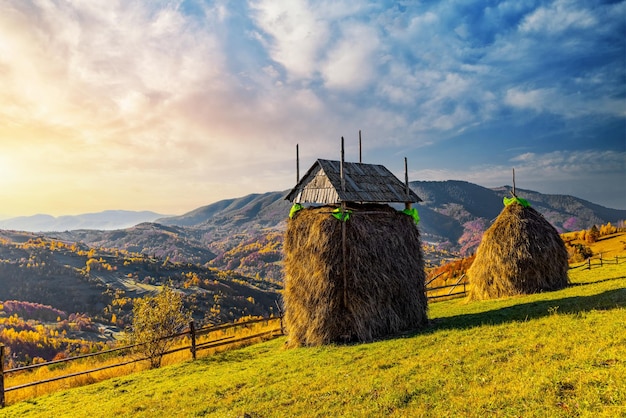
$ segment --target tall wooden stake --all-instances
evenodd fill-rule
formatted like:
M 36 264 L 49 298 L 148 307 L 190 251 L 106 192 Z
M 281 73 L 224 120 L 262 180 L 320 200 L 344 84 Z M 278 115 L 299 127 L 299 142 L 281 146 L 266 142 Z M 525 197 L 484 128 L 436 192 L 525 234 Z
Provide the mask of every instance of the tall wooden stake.
M 196 354 L 197 350 L 196 345 L 196 332 L 195 327 L 193 319 L 189 324 L 190 333 L 191 339 L 191 345 L 190 349 L 192 356 L 192 360 L 196 360 L 197 355 Z
M 346 241 L 347 237 L 346 224 L 344 217 L 346 212 L 346 203 L 342 197 L 341 202 L 342 226 L 341 224 L 342 242 L 342 259 L 343 281 L 343 300 L 344 308 L 347 308 L 347 277 L 348 273 L 347 262 L 347 245 Z M 341 153 L 340 172 L 342 193 L 345 197 L 345 185 L 344 162 L 345 158 L 344 145 L 344 139 L 342 136 L 341 141 Z
M 513 167 L 512 171 L 513 179 L 512 193 L 514 197 L 517 197 L 516 194 L 515 175 L 515 171 Z
M 362 145 L 361 134 L 361 130 L 359 130 L 359 163 L 362 163 Z
M 3 408 L 5 405 L 4 378 L 4 368 L 5 346 L 1 344 L 0 345 L 0 408 Z
M 347 240 L 346 221 L 342 220 L 341 226 L 342 238 L 342 258 L 343 280 L 343 305 L 347 310 L 348 304 L 347 286 L 348 282 L 347 247 Z M 342 219 L 345 215 L 345 204 L 346 203 L 342 202 Z
M 341 137 L 341 155 L 340 168 L 340 172 L 341 184 L 342 192 L 345 193 L 345 188 L 344 167 L 344 161 L 345 157 L 344 148 L 344 137 Z
M 407 157 L 404 157 L 405 180 L 405 187 L 406 197 L 405 208 L 407 209 L 411 209 L 410 194 L 409 182 L 408 177 L 408 166 Z

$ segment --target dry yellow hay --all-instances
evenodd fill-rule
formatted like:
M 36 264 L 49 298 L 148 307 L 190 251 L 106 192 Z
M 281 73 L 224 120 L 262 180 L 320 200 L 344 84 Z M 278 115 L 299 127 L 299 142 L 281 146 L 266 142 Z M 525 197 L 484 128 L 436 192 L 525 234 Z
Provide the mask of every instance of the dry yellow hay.
M 360 205 L 352 213 L 346 224 L 346 265 L 345 290 L 342 236 L 342 222 L 332 216 L 330 207 L 302 209 L 288 224 L 284 242 L 285 259 L 285 287 L 283 295 L 285 307 L 285 322 L 290 346 L 315 345 L 351 341 L 365 342 L 422 326 L 427 322 L 427 301 L 425 293 L 423 257 L 418 230 L 412 218 L 386 205 Z
M 474 300 L 489 299 L 522 294 L 528 294 L 561 289 L 569 285 L 568 272 L 568 255 L 564 244 L 556 229 L 538 212 L 531 207 L 525 207 L 516 202 L 506 206 L 490 228 L 484 233 L 473 263 L 467 272 L 470 284 L 469 299 Z

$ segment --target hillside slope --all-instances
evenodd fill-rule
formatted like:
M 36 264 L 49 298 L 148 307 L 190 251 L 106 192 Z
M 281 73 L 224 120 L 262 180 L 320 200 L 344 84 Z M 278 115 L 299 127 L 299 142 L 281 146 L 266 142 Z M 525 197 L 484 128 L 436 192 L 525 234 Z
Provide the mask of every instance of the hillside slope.
M 189 226 L 204 229 L 215 227 L 222 229 L 236 229 L 240 227 L 248 228 L 252 226 L 259 228 L 274 227 L 284 221 L 291 205 L 288 201 L 284 200 L 287 191 L 281 192 L 271 192 L 260 194 L 251 194 L 240 198 L 223 200 L 194 210 L 180 216 L 168 217 L 157 219 L 156 222 L 166 225 L 183 226 Z
M 269 282 L 191 263 L 179 263 L 122 249 L 91 248 L 79 243 L 48 238 L 25 232 L 0 231 L 0 301 L 16 300 L 40 303 L 68 312 L 87 313 L 100 321 L 109 322 L 115 312 L 118 325 L 128 325 L 132 310 L 132 299 L 157 292 L 164 284 L 177 289 L 185 295 L 187 305 L 199 321 L 219 323 L 250 315 L 269 316 L 278 298 L 278 286 Z
M 431 305 L 431 326 L 423 331 L 369 344 L 291 349 L 284 349 L 284 338 L 186 363 L 114 379 L 89 386 L 57 393 L 7 407 L 1 412 L 8 417 L 45 417 L 54 411 L 56 417 L 74 417 L 76 405 L 81 405 L 81 413 L 95 418 L 115 415 L 144 417 L 153 416 L 268 417 L 300 416 L 313 417 L 342 416 L 438 417 L 443 416 L 483 417 L 488 416 L 563 417 L 574 416 L 613 417 L 626 415 L 626 334 L 626 263 L 589 271 L 579 270 L 571 276 L 576 285 L 560 291 L 492 301 L 467 303 L 461 299 Z
M 173 262 L 189 262 L 203 265 L 217 256 L 209 250 L 206 245 L 196 238 L 192 232 L 181 227 L 163 225 L 156 223 L 142 223 L 129 228 L 111 231 L 89 230 L 79 230 L 60 232 L 52 232 L 45 235 L 49 237 L 62 240 L 86 243 L 91 247 L 114 248 L 161 258 L 167 258 Z

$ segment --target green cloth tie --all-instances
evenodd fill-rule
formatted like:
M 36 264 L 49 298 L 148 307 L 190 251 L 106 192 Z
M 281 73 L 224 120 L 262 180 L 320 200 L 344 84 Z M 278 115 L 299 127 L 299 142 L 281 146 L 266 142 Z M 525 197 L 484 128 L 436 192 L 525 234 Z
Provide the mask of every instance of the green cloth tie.
M 420 219 L 418 212 L 416 208 L 407 209 L 409 208 L 405 209 L 401 212 L 412 217 L 416 225 L 419 223 Z
M 337 209 L 333 210 L 332 215 L 333 216 L 337 219 L 344 222 L 348 221 L 352 212 L 353 211 L 348 210 L 342 211 L 341 208 L 335 208 Z
M 503 202 L 505 206 L 508 206 L 513 203 L 517 203 L 523 206 L 524 207 L 530 207 L 530 205 L 528 201 L 522 198 L 514 197 L 510 198 L 504 197 Z
M 289 218 L 292 219 L 295 214 L 299 211 L 303 209 L 303 206 L 298 203 L 295 203 L 291 208 L 289 214 Z

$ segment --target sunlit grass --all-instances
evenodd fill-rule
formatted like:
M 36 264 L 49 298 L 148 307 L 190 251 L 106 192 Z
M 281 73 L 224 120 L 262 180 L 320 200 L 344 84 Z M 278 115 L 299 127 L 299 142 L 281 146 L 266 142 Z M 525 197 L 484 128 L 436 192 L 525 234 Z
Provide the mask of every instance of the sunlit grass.
M 147 370 L 149 369 L 149 361 L 141 361 L 135 363 L 111 368 L 82 375 L 45 383 L 8 392 L 5 397 L 7 405 L 57 391 L 86 385 Z M 5 377 L 5 388 L 15 387 L 32 382 L 45 380 L 56 377 L 91 370 L 125 362 L 134 358 L 140 358 L 142 355 L 126 355 L 105 354 L 103 358 L 98 356 L 9 374 Z M 242 325 L 209 333 L 199 336 L 196 342 L 199 345 L 211 342 L 227 342 L 276 329 L 277 325 L 277 319 L 268 323 L 262 322 L 249 325 Z M 191 350 L 186 349 L 163 356 L 162 365 L 166 366 L 188 361 L 192 358 Z M 197 357 L 204 357 L 252 343 L 262 341 L 263 337 L 240 344 L 232 344 L 198 350 Z M 172 350 L 182 347 L 190 347 L 190 337 L 184 337 L 171 347 Z
M 487 416 L 562 417 L 626 417 L 626 263 L 596 269 L 571 271 L 571 279 L 574 285 L 561 291 L 489 301 L 468 303 L 462 299 L 431 304 L 430 308 L 431 326 L 423 331 L 369 344 L 291 349 L 285 349 L 283 338 L 158 369 L 112 379 L 89 386 L 56 393 L 13 405 L 0 412 L 8 417 L 41 416 L 74 417 L 78 409 L 85 416 L 161 416 L 270 417 L 298 416 L 313 417 L 343 416 L 356 417 L 390 416 L 395 417 Z

